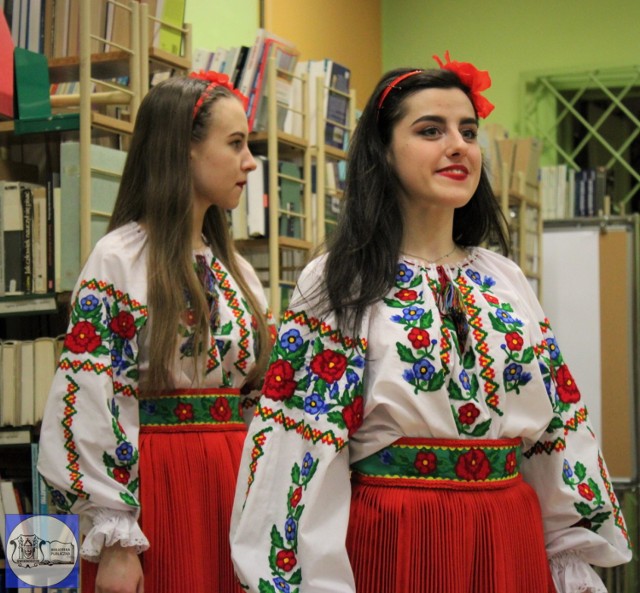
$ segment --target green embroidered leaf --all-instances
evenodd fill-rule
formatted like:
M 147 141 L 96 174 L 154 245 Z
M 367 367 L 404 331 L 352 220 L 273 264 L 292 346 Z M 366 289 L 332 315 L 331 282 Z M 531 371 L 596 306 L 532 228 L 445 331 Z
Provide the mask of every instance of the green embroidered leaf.
M 431 310 L 429 310 L 420 318 L 419 323 L 419 327 L 422 329 L 428 329 L 432 326 L 433 322 L 433 314 Z
M 476 425 L 470 434 L 475 437 L 482 436 L 489 430 L 491 424 L 491 420 L 489 419 L 477 425 Z
M 340 411 L 333 411 L 327 414 L 327 419 L 334 424 L 335 424 L 340 428 L 346 428 L 346 423 L 345 425 L 344 419 Z
M 422 283 L 422 276 L 417 274 L 416 274 L 409 284 L 408 288 L 415 288 L 421 285 Z M 397 287 L 401 289 L 403 287 Z
M 137 479 L 131 481 L 127 486 L 127 489 L 133 494 L 137 493 L 139 482 L 139 478 L 135 478 Z
M 445 377 L 445 373 L 443 369 L 442 369 L 435 373 L 429 381 L 427 391 L 436 391 L 440 389 L 444 385 Z
M 130 494 L 127 492 L 120 492 L 119 494 L 121 499 L 127 504 L 130 506 L 135 507 L 137 508 L 139 505 L 135 498 Z
M 110 455 L 108 453 L 104 452 L 102 457 L 103 463 L 107 468 L 112 468 L 116 467 L 116 463 L 114 458 Z
M 458 384 L 451 380 L 448 385 L 448 392 L 451 399 L 460 401 L 461 400 L 465 400 L 463 393 Z M 451 407 L 453 408 L 455 413 L 455 408 Z
M 282 536 L 279 532 L 275 525 L 272 527 L 270 535 L 271 543 L 275 548 L 284 549 L 285 545 L 284 540 Z M 291 493 L 288 498 L 291 499 Z
M 577 511 L 584 517 L 588 517 L 592 510 L 590 506 L 587 504 L 583 502 L 577 502 L 579 503 L 574 503 L 574 505 Z
M 304 402 L 303 397 L 294 395 L 294 396 L 284 400 L 285 406 L 289 409 L 304 409 Z
M 511 312 L 513 312 L 513 309 L 510 303 L 502 303 L 502 304 L 501 308 L 506 311 Z
M 297 569 L 294 573 L 291 574 L 288 580 L 288 583 L 292 585 L 296 585 L 301 584 L 302 580 L 302 571 L 301 569 Z
M 416 358 L 411 349 L 400 342 L 396 342 L 396 346 L 399 357 L 402 362 L 412 363 L 417 362 L 418 358 Z
M 594 516 L 590 518 L 592 525 L 591 529 L 596 532 L 609 518 L 612 512 L 598 512 Z M 596 524 L 595 528 L 593 524 Z
M 505 323 L 496 317 L 493 313 L 489 313 L 489 316 L 493 329 L 502 333 L 508 333 L 509 330 Z
M 465 354 L 462 359 L 463 367 L 466 370 L 472 369 L 475 364 L 475 355 L 473 349 L 469 349 Z
M 574 467 L 574 472 L 579 481 L 583 481 L 585 479 L 587 472 L 586 467 L 580 462 L 576 462 L 575 466 Z
M 299 485 L 300 483 L 300 469 L 299 464 L 295 463 L 292 469 L 291 474 L 291 479 L 293 483 Z
M 527 347 L 524 351 L 523 349 L 521 362 L 524 364 L 530 363 L 534 358 L 534 352 L 533 347 Z
M 399 300 L 394 299 L 384 298 L 383 300 L 388 307 L 395 308 L 403 308 L 407 306 L 407 303 Z
M 322 340 L 318 337 L 314 340 L 313 344 L 313 348 L 312 353 L 314 356 L 321 353 L 325 349 Z
M 225 336 L 230 335 L 232 331 L 233 325 L 231 321 L 229 321 L 220 327 L 219 332 L 220 335 L 224 335 Z
M 261 578 L 259 581 L 259 593 L 276 593 L 276 590 L 274 586 L 269 582 Z
M 479 382 L 476 375 L 474 373 L 470 378 L 470 396 L 474 399 L 475 399 L 479 390 Z
M 550 433 L 555 431 L 556 430 L 561 429 L 565 426 L 561 418 L 557 416 L 554 416 L 548 426 L 546 430 L 546 431 Z
M 325 380 L 320 378 L 315 381 L 315 387 L 314 391 L 321 397 L 324 398 L 328 388 L 327 384 Z
M 109 355 L 110 353 L 109 349 L 103 345 L 101 345 L 90 353 L 92 357 L 93 356 L 96 357 L 100 356 Z

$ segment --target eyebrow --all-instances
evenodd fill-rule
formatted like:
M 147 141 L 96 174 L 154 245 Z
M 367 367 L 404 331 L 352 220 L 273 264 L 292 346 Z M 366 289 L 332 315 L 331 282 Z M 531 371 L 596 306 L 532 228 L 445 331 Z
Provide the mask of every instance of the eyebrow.
M 447 119 L 441 116 L 431 115 L 423 115 L 412 122 L 412 126 L 418 123 L 425 122 L 425 121 L 438 123 L 445 124 Z M 467 125 L 471 124 L 478 125 L 478 118 L 465 118 L 460 121 L 460 125 Z

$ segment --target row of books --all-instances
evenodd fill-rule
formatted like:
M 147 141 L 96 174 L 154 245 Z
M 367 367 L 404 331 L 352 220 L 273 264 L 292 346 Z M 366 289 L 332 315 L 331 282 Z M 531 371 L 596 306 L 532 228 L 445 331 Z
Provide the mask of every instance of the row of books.
M 304 203 L 304 195 L 305 181 L 302 167 L 294 162 L 282 161 L 278 162 L 278 192 L 277 201 L 273 200 L 269 194 L 269 158 L 257 154 L 255 157 L 257 168 L 248 174 L 245 194 L 241 200 L 240 205 L 230 213 L 233 237 L 237 240 L 269 237 L 269 208 L 275 205 L 278 209 L 278 236 L 289 237 L 310 241 L 314 238 L 305 236 L 305 220 L 309 216 L 311 220 L 311 226 L 315 229 L 316 219 L 316 184 L 317 166 L 312 164 L 311 179 L 311 212 L 305 212 Z M 341 193 L 344 189 L 345 171 L 345 163 L 341 161 L 328 161 L 325 166 L 325 220 L 334 225 L 340 209 Z
M 10 28 L 15 46 L 44 54 L 49 58 L 56 58 L 79 55 L 80 2 L 87 0 L 0 0 L 0 9 L 3 13 Z M 118 4 L 125 5 L 131 0 L 119 0 L 115 2 L 104 0 L 90 0 L 91 33 L 107 40 L 107 43 L 92 41 L 91 53 L 100 53 L 113 50 L 118 51 L 118 45 L 130 48 L 131 17 L 130 12 Z M 149 16 L 178 27 L 183 27 L 186 0 L 144 0 L 148 7 Z M 176 55 L 181 52 L 181 37 L 179 33 L 150 19 L 150 29 L 152 45 Z
M 194 52 L 192 63 L 193 70 L 213 70 L 227 74 L 238 89 L 250 99 L 247 114 L 251 130 L 259 132 L 267 129 L 268 71 L 268 60 L 274 58 L 276 67 L 275 91 L 278 107 L 277 111 L 278 129 L 298 137 L 305 137 L 303 113 L 307 110 L 303 104 L 303 75 L 309 82 L 309 139 L 312 146 L 317 144 L 317 114 L 321 113 L 325 121 L 325 143 L 339 149 L 344 149 L 348 140 L 347 130 L 349 109 L 351 72 L 349 68 L 330 59 L 299 61 L 299 53 L 293 43 L 260 27 L 253 46 L 218 47 L 215 51 L 201 48 Z M 324 105 L 317 105 L 317 83 L 323 86 Z
M 0 181 L 0 295 L 31 294 L 45 294 L 72 290 L 80 271 L 80 185 L 79 142 L 71 141 L 62 143 L 60 148 L 61 162 L 60 174 L 52 177 L 46 186 L 22 181 Z M 118 191 L 120 179 L 127 153 L 119 150 L 97 145 L 91 145 L 91 237 L 92 245 L 105 234 Z
M 64 337 L 40 337 L 33 340 L 5 340 L 0 343 L 0 365 L 2 390 L 0 396 L 0 426 L 31 426 L 41 421 L 46 400 L 63 345 Z
M 564 164 L 553 166 L 545 166 L 540 169 L 540 188 L 543 216 L 545 220 L 601 216 L 607 213 L 609 208 L 608 202 L 611 186 L 610 171 L 604 166 L 577 171 Z

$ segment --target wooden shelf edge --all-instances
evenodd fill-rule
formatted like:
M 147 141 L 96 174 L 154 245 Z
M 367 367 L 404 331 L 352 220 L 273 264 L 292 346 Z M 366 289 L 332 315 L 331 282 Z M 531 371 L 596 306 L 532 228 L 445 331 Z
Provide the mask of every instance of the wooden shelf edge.
M 92 126 L 93 126 L 117 133 L 129 134 L 133 134 L 133 123 L 125 121 L 98 113 L 92 111 Z

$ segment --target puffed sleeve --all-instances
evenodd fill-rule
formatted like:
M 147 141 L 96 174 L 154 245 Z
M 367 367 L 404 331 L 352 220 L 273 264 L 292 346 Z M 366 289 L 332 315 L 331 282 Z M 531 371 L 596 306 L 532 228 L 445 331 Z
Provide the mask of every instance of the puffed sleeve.
M 323 259 L 310 263 L 301 275 L 289 310 L 285 313 L 266 376 L 260 401 L 246 440 L 239 475 L 231 527 L 232 557 L 240 580 L 248 591 L 259 593 L 282 591 L 301 586 L 301 590 L 317 593 L 354 593 L 355 587 L 345 545 L 350 503 L 350 486 L 348 445 L 349 437 L 362 423 L 363 403 L 363 378 L 366 341 L 365 337 L 347 337 L 336 330 L 331 317 L 320 318 L 314 305 L 314 292 L 321 283 Z
M 89 560 L 98 561 L 103 547 L 119 541 L 123 546 L 134 546 L 140 553 L 150 546 L 137 523 L 139 512 L 138 485 L 138 443 L 139 421 L 138 409 L 139 337 L 147 321 L 147 306 L 135 299 L 140 292 L 140 282 L 146 283 L 145 257 L 127 257 L 127 246 L 108 235 L 96 245 L 83 270 L 72 295 L 69 325 L 58 367 L 50 390 L 42 424 L 38 468 L 52 492 L 53 501 L 59 508 L 81 515 L 81 530 L 86 536 L 80 553 Z
M 553 407 L 553 418 L 545 433 L 525 454 L 522 468 L 524 477 L 536 490 L 541 505 L 544 524 L 546 545 L 552 573 L 558 593 L 570 593 L 576 591 L 607 592 L 591 565 L 606 567 L 618 565 L 629 561 L 632 555 L 630 540 L 620 506 L 609 478 L 607 468 L 594 433 L 589 422 L 588 411 L 564 358 L 551 327 L 527 281 L 522 277 L 520 281 L 525 301 L 538 325 L 535 350 L 550 401 Z

